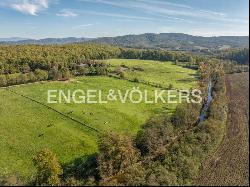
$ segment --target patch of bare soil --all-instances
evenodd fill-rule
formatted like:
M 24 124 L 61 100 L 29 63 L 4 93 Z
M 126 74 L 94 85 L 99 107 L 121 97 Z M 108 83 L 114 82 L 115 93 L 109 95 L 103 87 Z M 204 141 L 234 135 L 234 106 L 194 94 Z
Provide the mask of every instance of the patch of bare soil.
M 226 185 L 238 185 L 242 186 L 249 185 L 249 73 L 239 73 L 241 74 L 226 75 L 227 92 L 229 112 L 227 125 L 226 134 L 223 141 L 216 152 L 203 164 L 203 168 L 196 182 L 196 185 L 202 185 L 200 186 L 209 185 L 207 186 L 221 185 L 225 186 Z

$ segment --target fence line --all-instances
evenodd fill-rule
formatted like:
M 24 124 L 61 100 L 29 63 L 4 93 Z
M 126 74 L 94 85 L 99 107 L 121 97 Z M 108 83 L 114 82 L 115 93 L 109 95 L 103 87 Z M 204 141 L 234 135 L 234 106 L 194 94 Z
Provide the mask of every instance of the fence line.
M 88 128 L 90 130 L 94 131 L 98 133 L 100 133 L 99 130 L 96 129 L 86 124 L 71 117 L 51 107 L 43 103 L 29 97 L 22 94 L 16 92 L 7 88 L 6 89 L 6 90 L 13 93 L 17 95 L 25 98 L 29 100 L 45 107 L 48 109 L 53 111 L 59 114 L 68 119 L 70 119 L 70 120 L 75 122 L 83 126 Z

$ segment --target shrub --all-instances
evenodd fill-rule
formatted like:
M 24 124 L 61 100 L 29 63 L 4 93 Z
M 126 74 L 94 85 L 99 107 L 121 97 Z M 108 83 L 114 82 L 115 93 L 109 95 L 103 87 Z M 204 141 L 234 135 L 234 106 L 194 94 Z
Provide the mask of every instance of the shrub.
M 7 80 L 5 75 L 0 75 L 0 87 L 8 86 L 7 85 Z
M 96 69 L 97 68 L 95 68 L 92 66 L 88 68 L 88 74 L 91 75 L 96 75 L 97 74 Z
M 170 83 L 168 86 L 168 90 L 173 90 L 174 89 L 174 85 Z
M 88 71 L 87 70 L 85 67 L 77 67 L 79 68 L 75 71 L 78 72 L 75 74 L 82 75 L 86 75 Z
M 60 71 L 61 74 L 63 79 L 69 79 L 71 76 L 71 74 L 68 68 L 62 68 Z
M 36 77 L 34 73 L 32 72 L 31 72 L 27 74 L 28 81 L 31 82 L 35 82 L 36 81 Z
M 33 162 L 37 170 L 36 181 L 37 184 L 40 185 L 48 185 L 52 186 L 59 185 L 60 183 L 60 179 L 59 177 L 62 173 L 62 169 L 56 157 L 50 150 L 46 149 L 44 149 L 33 158 Z
M 58 72 L 58 68 L 56 67 L 52 67 L 54 68 L 51 68 L 48 75 L 48 79 L 51 80 L 58 80 L 62 78 L 62 74 L 59 70 Z
M 17 78 L 17 84 L 23 84 L 28 82 L 28 78 L 26 74 L 20 74 Z
M 7 80 L 7 84 L 8 86 L 11 85 L 16 85 L 17 83 L 17 76 L 20 74 L 10 74 L 6 75 Z
M 37 69 L 36 69 L 34 73 L 36 77 L 37 81 L 41 81 L 49 79 L 48 78 L 48 72 L 43 70 Z
M 122 66 L 117 66 L 115 69 L 115 72 L 118 76 L 122 71 L 123 73 L 123 69 Z
M 96 67 L 96 75 L 107 75 L 107 71 L 108 72 L 106 67 Z
M 25 73 L 29 73 L 31 70 L 31 69 L 27 63 L 25 63 L 21 68 L 21 72 L 25 74 Z
M 125 73 L 123 72 L 122 71 L 119 75 L 121 79 L 124 79 L 125 77 Z
M 133 82 L 138 83 L 139 83 L 139 79 L 138 78 L 134 78 L 133 81 Z

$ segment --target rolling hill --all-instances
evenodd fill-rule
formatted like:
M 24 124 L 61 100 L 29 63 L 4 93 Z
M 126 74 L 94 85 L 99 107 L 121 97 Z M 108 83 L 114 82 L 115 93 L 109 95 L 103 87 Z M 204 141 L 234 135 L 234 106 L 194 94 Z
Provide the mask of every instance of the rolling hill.
M 171 50 L 175 50 L 188 51 L 194 50 L 211 49 L 209 50 L 217 49 L 234 48 L 249 47 L 249 36 L 229 36 L 211 37 L 207 37 L 195 36 L 179 33 L 163 33 L 159 34 L 147 33 L 148 34 L 136 35 L 131 35 L 115 37 L 109 37 L 101 38 L 93 40 L 92 42 L 109 44 L 114 45 L 126 47 L 143 48 L 162 48 Z
M 106 44 L 124 47 L 143 48 L 165 49 L 172 50 L 186 51 L 213 50 L 233 48 L 249 48 L 249 36 L 229 36 L 211 37 L 207 37 L 195 36 L 179 33 L 163 33 L 159 34 L 149 33 L 138 35 L 129 35 L 113 37 L 88 38 L 76 38 L 72 37 L 66 38 L 49 38 L 37 40 L 32 39 L 28 39 L 19 41 L 0 41 L 0 44 L 42 44 L 40 45 L 49 44 L 57 44 L 80 43 L 89 42 Z

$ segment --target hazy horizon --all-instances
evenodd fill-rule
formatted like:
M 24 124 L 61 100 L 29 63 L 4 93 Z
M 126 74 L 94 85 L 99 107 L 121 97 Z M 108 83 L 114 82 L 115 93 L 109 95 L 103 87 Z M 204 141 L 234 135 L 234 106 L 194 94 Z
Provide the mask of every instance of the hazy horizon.
M 131 35 L 135 35 L 152 34 L 181 34 L 193 36 L 198 37 L 208 37 L 206 38 L 215 37 L 249 37 L 249 35 L 234 35 L 236 36 L 230 35 L 225 35 L 211 36 L 207 36 L 195 35 L 184 33 L 143 33 L 139 34 L 130 34 L 124 35 L 108 36 L 92 37 L 93 38 L 82 36 L 76 37 L 72 36 L 60 37 L 52 37 L 36 38 L 26 38 L 15 36 L 6 37 L 0 38 L 1 39 L 12 39 L 29 40 L 34 40 L 51 39 L 57 39 L 74 38 L 80 38 L 93 39 L 109 37 L 117 37 Z
M 0 34 L 0 38 L 5 38 L 16 37 L 37 39 L 50 38 L 82 37 L 91 38 L 120 36 L 133 34 L 137 35 L 147 33 L 184 33 L 196 36 L 249 36 L 249 2 L 246 0 L 203 0 L 202 2 L 199 0 L 156 0 L 152 1 L 146 0 L 126 0 L 121 1 L 115 0 L 74 0 L 70 1 L 62 0 L 1 0 L 0 5 L 0 22 L 5 26 L 1 28 Z

